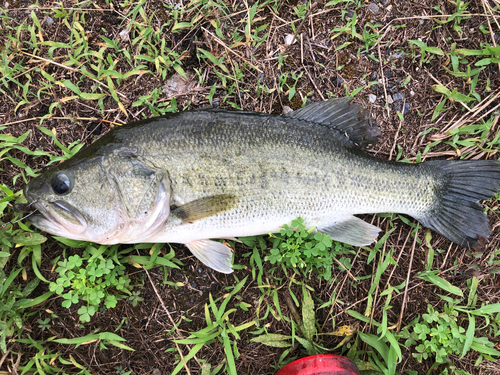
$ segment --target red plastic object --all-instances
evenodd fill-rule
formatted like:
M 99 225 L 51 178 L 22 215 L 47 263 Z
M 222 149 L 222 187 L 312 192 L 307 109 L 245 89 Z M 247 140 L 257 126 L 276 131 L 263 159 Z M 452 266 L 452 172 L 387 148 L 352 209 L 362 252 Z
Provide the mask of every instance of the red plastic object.
M 360 375 L 359 370 L 353 362 L 344 356 L 332 355 L 324 355 L 320 354 L 303 358 L 290 363 L 278 371 L 275 375 Z

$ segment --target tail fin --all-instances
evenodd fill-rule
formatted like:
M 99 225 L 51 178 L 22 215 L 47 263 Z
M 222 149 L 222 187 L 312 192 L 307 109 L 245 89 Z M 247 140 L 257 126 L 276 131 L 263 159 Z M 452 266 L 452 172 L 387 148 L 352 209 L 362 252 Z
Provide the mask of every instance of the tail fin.
M 483 211 L 483 206 L 477 201 L 489 199 L 500 191 L 500 161 L 476 160 L 472 161 L 429 161 L 424 164 L 431 167 L 440 174 L 440 179 L 445 182 L 436 192 L 439 202 L 424 218 L 417 218 L 423 225 L 432 229 L 452 241 L 466 247 L 483 247 L 486 240 L 490 234 L 490 229 L 487 216 Z

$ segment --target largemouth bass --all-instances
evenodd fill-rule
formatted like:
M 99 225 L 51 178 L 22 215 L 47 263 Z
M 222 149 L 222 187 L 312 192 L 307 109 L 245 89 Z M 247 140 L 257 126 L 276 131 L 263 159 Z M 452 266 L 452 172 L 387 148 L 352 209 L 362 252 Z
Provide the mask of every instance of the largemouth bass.
M 315 103 L 284 116 L 213 109 L 189 111 L 132 123 L 113 129 L 90 146 L 29 182 L 24 192 L 29 203 L 20 208 L 34 207 L 38 212 L 29 218 L 35 226 L 54 235 L 104 244 L 154 242 L 184 243 L 198 259 L 219 272 L 231 273 L 232 252 L 226 245 L 210 239 L 230 238 L 278 232 L 282 225 L 300 216 L 307 226 L 312 226 L 336 240 L 356 246 L 368 245 L 375 241 L 381 229 L 354 216 L 358 214 L 393 212 L 409 215 L 453 242 L 470 247 L 483 245 L 490 233 L 487 217 L 478 201 L 490 198 L 500 190 L 500 163 L 496 161 L 430 161 L 418 164 L 392 162 L 370 156 L 361 149 L 377 139 L 378 129 L 370 124 L 366 112 L 358 105 L 351 105 L 346 98 Z

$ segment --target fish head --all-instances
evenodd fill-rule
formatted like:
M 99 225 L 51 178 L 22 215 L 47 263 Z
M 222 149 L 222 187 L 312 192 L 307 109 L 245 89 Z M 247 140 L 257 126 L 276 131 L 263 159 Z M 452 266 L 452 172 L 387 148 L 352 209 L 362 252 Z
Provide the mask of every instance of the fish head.
M 37 210 L 30 218 L 31 222 L 40 229 L 55 235 L 73 239 L 89 240 L 91 238 L 101 238 L 114 229 L 120 224 L 117 211 L 114 207 L 116 199 L 116 193 L 111 187 L 105 172 L 102 167 L 101 158 L 92 158 L 78 163 L 63 163 L 31 180 L 24 190 L 24 194 L 28 201 L 28 205 Z
M 67 238 L 106 244 L 141 242 L 159 230 L 168 217 L 170 211 L 168 185 L 161 172 L 149 169 L 132 156 L 108 155 L 77 160 L 71 159 L 49 170 L 29 182 L 24 191 L 28 203 L 24 205 L 24 211 L 37 210 L 28 218 L 36 227 L 51 234 Z

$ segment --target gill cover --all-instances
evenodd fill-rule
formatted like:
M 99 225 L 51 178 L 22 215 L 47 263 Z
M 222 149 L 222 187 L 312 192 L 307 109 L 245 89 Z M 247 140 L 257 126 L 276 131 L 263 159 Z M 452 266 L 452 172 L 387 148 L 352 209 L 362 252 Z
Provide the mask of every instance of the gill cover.
M 143 241 L 160 230 L 170 213 L 170 186 L 163 172 L 155 169 L 137 155 L 135 149 L 127 148 L 122 148 L 114 151 L 112 155 L 103 160 L 103 167 L 107 172 L 110 183 L 116 190 L 122 221 L 121 226 L 114 237 L 109 239 L 110 243 L 134 243 Z

